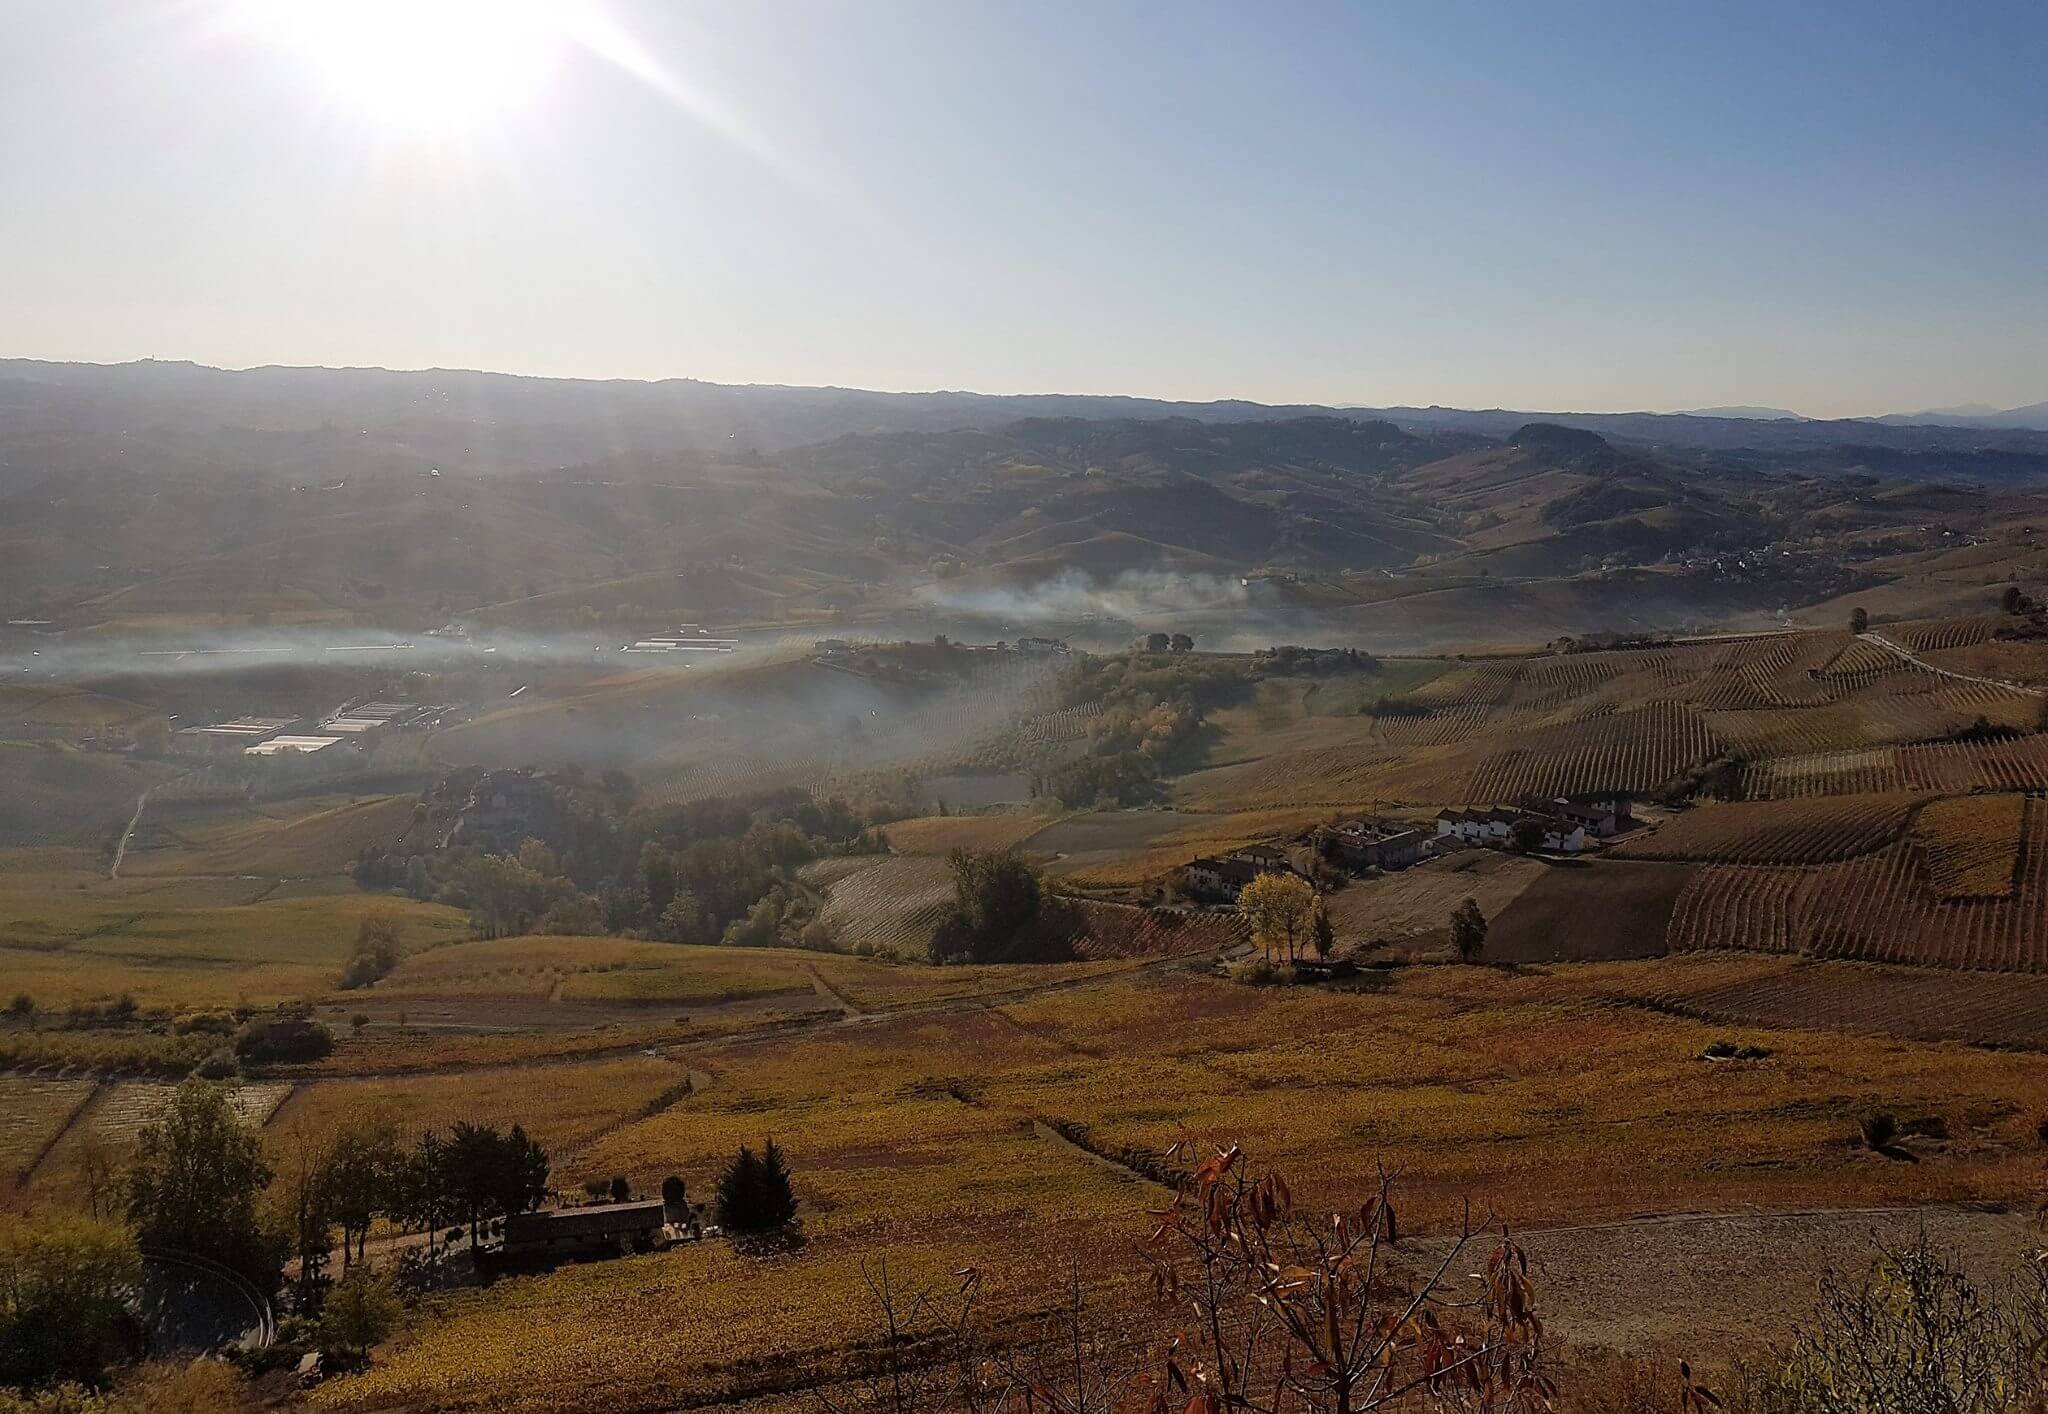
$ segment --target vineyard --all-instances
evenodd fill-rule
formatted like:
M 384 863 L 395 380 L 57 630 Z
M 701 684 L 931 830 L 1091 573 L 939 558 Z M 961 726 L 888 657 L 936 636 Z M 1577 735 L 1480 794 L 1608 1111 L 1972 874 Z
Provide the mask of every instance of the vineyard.
M 2020 853 L 2026 801 L 2018 795 L 1975 795 L 1938 800 L 1925 807 L 1915 822 L 1914 839 L 1923 852 L 1932 891 L 1941 899 L 2008 897 L 2012 891 Z
M 1462 798 L 1477 801 L 1508 801 L 1604 790 L 1648 792 L 1719 751 L 1719 744 L 1698 712 L 1676 702 L 1656 702 L 1634 711 L 1612 713 L 1572 724 L 1521 734 L 1514 745 L 1480 761 Z
M 924 956 L 941 913 L 955 900 L 951 868 L 943 857 L 907 856 L 877 858 L 869 866 L 833 882 L 821 917 L 842 947 Z
M 133 1139 L 140 1130 L 160 1117 L 170 1104 L 177 1086 L 167 1083 L 122 1080 L 109 1086 L 92 1108 L 86 1125 L 95 1137 L 116 1143 Z M 292 1086 L 286 1083 L 241 1083 L 231 1093 L 232 1104 L 245 1122 L 258 1126 L 264 1124 L 292 1092 Z
M 1746 800 L 1779 800 L 1889 792 L 1965 792 L 1978 789 L 2030 791 L 2048 790 L 2048 735 L 2035 735 L 1988 742 L 1945 742 L 1777 757 L 1751 762 L 1743 772 L 1741 794 Z
M 2005 615 L 1991 614 L 1885 626 L 1885 635 L 1918 653 L 1975 646 L 1988 640 L 2009 621 Z
M 1880 795 L 1841 799 L 1704 805 L 1678 815 L 1656 829 L 1624 841 L 1611 852 L 1623 858 L 1759 865 L 1832 863 L 1868 853 L 1897 839 L 1911 818 L 1916 796 Z
M 49 1079 L 30 1077 L 8 1077 L 0 1080 L 0 1182 L 18 1181 L 72 1121 L 95 1092 L 94 1082 L 87 1079 Z
M 1653 999 L 1658 1008 L 1741 1025 L 1808 1029 L 1821 1028 L 1930 1040 L 1959 1040 L 1976 1044 L 2048 1049 L 2048 977 L 1991 976 L 1835 962 L 1808 962 L 1780 971 L 1680 991 Z
M 1956 834 L 1961 826 L 1945 812 L 1927 830 L 1846 863 L 1806 868 L 1711 865 L 1699 870 L 1678 901 L 1667 939 L 1672 950 L 1743 948 L 1857 960 L 2011 971 L 2048 972 L 2048 800 L 2030 799 L 2019 804 L 2024 818 L 2011 840 L 2012 882 L 2003 895 L 1944 897 L 1937 888 L 1982 888 L 2002 867 L 1999 842 L 1979 844 Z M 1990 805 L 1982 822 L 1990 828 L 2010 806 Z

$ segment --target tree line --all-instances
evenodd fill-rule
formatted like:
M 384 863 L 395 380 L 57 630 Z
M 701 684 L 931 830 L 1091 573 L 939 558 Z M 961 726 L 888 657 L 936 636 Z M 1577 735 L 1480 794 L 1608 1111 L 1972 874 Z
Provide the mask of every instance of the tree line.
M 393 891 L 466 910 L 474 936 L 630 934 L 686 943 L 830 945 L 816 919 L 814 898 L 795 877 L 801 865 L 827 855 L 882 850 L 872 827 L 899 812 L 880 806 L 859 807 L 795 788 L 669 804 L 640 804 L 633 782 L 621 772 L 512 773 L 530 806 L 505 822 L 465 809 L 469 794 L 490 784 L 474 771 L 453 774 L 426 791 L 409 844 L 369 847 L 357 860 L 353 875 L 363 888 Z M 369 955 L 350 965 L 350 976 L 373 979 L 382 960 Z

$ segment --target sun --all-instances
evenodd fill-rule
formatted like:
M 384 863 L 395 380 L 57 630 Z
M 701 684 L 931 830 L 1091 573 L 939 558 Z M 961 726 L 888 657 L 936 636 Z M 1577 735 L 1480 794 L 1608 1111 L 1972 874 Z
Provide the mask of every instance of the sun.
M 535 99 L 572 46 L 579 6 L 572 0 L 240 0 L 236 27 L 298 59 L 328 101 L 366 121 L 398 129 L 427 132 L 477 127 Z

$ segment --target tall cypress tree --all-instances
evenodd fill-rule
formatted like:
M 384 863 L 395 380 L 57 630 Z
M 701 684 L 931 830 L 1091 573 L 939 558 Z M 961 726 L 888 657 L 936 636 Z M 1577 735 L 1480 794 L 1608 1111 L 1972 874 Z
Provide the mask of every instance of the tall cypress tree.
M 783 1227 L 796 1218 L 797 1204 L 793 1192 L 789 1173 L 783 1154 L 771 1135 L 767 1140 L 760 1167 L 760 1209 L 764 1227 Z
M 719 1225 L 728 1232 L 746 1232 L 756 1230 L 754 1219 L 755 1200 L 760 1184 L 761 1161 L 748 1146 L 742 1145 L 737 1156 L 720 1177 L 716 1195 L 716 1206 Z

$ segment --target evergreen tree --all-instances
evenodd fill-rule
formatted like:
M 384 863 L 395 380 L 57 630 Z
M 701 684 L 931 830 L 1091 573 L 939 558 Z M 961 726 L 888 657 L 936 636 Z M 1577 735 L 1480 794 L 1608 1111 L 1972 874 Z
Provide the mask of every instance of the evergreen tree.
M 761 1156 L 744 1145 L 719 1180 L 716 1197 L 718 1221 L 726 1231 L 734 1233 L 760 1233 L 783 1227 L 795 1220 L 797 1207 L 786 1162 L 778 1145 L 770 1137 Z

